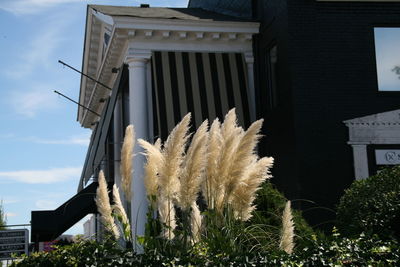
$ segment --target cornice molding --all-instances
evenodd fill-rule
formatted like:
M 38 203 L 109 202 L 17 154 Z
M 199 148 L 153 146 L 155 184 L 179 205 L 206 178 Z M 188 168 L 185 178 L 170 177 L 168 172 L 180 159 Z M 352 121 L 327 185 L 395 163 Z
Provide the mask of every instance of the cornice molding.
M 152 51 L 180 51 L 213 52 L 236 52 L 245 53 L 246 63 L 253 62 L 252 47 L 252 36 L 259 31 L 259 23 L 251 22 L 207 21 L 198 21 L 163 19 L 155 19 L 128 17 L 111 17 L 114 22 L 109 44 L 104 55 L 103 61 L 99 63 L 99 54 L 102 50 L 102 28 L 107 25 L 96 16 L 89 14 L 90 32 L 86 37 L 88 39 L 85 45 L 84 68 L 89 76 L 93 77 L 112 88 L 116 75 L 111 72 L 112 68 L 121 66 L 124 62 L 128 63 L 133 61 L 150 59 Z M 103 106 L 100 99 L 109 97 L 110 91 L 88 79 L 83 79 L 81 90 L 84 97 L 80 100 L 82 104 L 101 114 Z M 92 123 L 98 120 L 96 116 L 86 110 L 80 110 L 79 120 L 83 127 L 90 128 Z

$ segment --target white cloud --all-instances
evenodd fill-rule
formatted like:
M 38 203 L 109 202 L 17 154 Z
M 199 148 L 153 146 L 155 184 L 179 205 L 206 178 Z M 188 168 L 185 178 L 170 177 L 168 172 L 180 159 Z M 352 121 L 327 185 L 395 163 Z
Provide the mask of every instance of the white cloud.
M 16 136 L 12 133 L 6 133 L 4 134 L 0 134 L 0 139 L 9 139 L 14 137 Z
M 28 139 L 36 143 L 43 144 L 49 144 L 68 145 L 79 145 L 86 146 L 89 144 L 90 140 L 90 133 L 86 134 L 78 135 L 76 135 L 63 139 L 44 139 L 33 137 Z
M 14 217 L 18 215 L 16 213 L 8 212 L 4 214 L 6 215 L 4 216 L 9 217 Z
M 52 200 L 40 199 L 42 200 L 38 200 L 35 202 L 35 206 L 39 209 L 44 210 L 52 210 L 57 208 L 58 204 L 56 201 Z
M 57 23 L 57 25 L 51 24 L 45 29 L 35 34 L 36 37 L 32 40 L 28 41 L 29 43 L 28 47 L 24 47 L 23 53 L 20 53 L 18 63 L 10 69 L 4 71 L 5 74 L 12 78 L 17 79 L 23 78 L 32 73 L 35 69 L 42 70 L 50 67 L 52 63 L 56 63 L 56 58 L 57 57 L 53 56 L 55 51 L 60 45 L 65 38 L 66 37 L 62 37 L 63 27 L 64 27 L 62 23 Z
M 32 184 L 46 184 L 57 183 L 75 179 L 75 180 L 79 178 L 81 173 L 82 169 L 81 167 L 67 167 L 65 168 L 56 168 L 45 170 L 23 170 L 4 172 L 0 172 L 0 180 L 11 181 Z
M 14 197 L 5 197 L 1 202 L 0 200 L 0 204 L 2 202 L 4 205 L 17 203 L 20 202 L 20 199 L 18 199 Z
M 84 2 L 81 0 L 2 0 L 0 3 L 0 9 L 7 11 L 16 15 L 22 15 L 39 13 L 47 9 L 55 6 L 61 4 L 71 3 Z
M 57 97 L 52 91 L 50 85 L 31 85 L 32 87 L 27 90 L 15 90 L 11 93 L 10 98 L 10 103 L 16 113 L 29 118 L 35 117 L 38 112 L 42 111 L 46 111 L 54 109 L 58 107 L 57 102 Z

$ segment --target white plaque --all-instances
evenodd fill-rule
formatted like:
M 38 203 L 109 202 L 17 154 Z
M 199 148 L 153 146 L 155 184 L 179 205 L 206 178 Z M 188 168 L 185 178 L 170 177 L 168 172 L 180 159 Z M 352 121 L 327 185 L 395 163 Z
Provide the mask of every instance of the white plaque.
M 375 149 L 376 163 L 378 165 L 395 165 L 400 164 L 400 149 L 377 149 L 376 151 Z

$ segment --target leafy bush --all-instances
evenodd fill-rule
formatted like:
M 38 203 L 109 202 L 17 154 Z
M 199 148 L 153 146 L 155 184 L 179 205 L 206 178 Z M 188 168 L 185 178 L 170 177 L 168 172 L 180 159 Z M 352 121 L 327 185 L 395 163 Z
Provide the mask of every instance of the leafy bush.
M 368 237 L 361 235 L 356 238 L 343 238 L 336 231 L 331 240 L 315 241 L 309 246 L 290 255 L 281 251 L 258 253 L 229 254 L 225 253 L 214 254 L 199 248 L 177 255 L 171 254 L 167 255 L 155 250 L 148 251 L 144 254 L 137 255 L 130 250 L 119 250 L 114 242 L 97 243 L 93 241 L 84 241 L 68 246 L 60 247 L 53 251 L 37 253 L 13 263 L 11 266 L 107 266 L 397 266 L 400 261 L 400 250 L 397 241 L 382 241 L 374 237 Z
M 400 166 L 389 168 L 383 170 L 377 174 L 366 179 L 356 181 L 346 190 L 344 195 L 341 199 L 338 208 L 337 217 L 339 230 L 346 236 L 352 236 L 357 235 L 363 232 L 367 234 L 376 234 L 385 239 L 395 237 L 399 241 L 400 233 L 399 229 L 400 225 Z
M 1 200 L 0 205 L 0 230 L 6 229 L 5 228 L 6 222 L 6 218 L 3 206 L 3 202 Z
M 282 221 L 281 217 L 287 201 L 286 197 L 274 187 L 274 185 L 267 180 L 263 185 L 262 189 L 259 190 L 255 203 L 257 205 L 257 209 L 254 216 L 251 221 L 253 223 L 260 223 L 269 226 L 270 231 L 275 235 L 279 236 L 279 232 L 281 228 Z M 296 237 L 295 242 L 298 246 L 303 247 L 304 245 L 308 245 L 308 241 L 310 240 L 311 236 L 315 234 L 314 230 L 310 227 L 303 217 L 301 211 L 293 209 L 292 211 Z
M 133 253 L 128 250 L 120 250 L 113 241 L 108 241 L 101 243 L 94 241 L 82 241 L 69 245 L 57 247 L 56 249 L 49 252 L 37 252 L 33 253 L 29 256 L 24 256 L 20 259 L 14 262 L 11 266 L 20 266 L 24 267 L 37 266 L 52 266 L 56 267 L 67 266 L 121 266 L 132 258 Z
M 362 234 L 354 238 L 341 237 L 335 228 L 333 235 L 329 240 L 321 241 L 317 241 L 311 246 L 303 249 L 290 257 L 288 261 L 295 264 L 290 265 L 301 266 L 398 266 L 400 259 L 400 254 L 399 245 L 395 240 L 387 241 L 383 241 L 376 236 L 367 236 Z

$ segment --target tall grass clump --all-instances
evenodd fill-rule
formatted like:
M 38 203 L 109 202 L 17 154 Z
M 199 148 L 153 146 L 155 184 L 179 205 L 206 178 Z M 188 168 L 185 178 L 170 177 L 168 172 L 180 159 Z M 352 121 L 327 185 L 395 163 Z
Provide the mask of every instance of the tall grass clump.
M 267 247 L 263 243 L 270 239 L 267 227 L 250 223 L 253 213 L 256 208 L 254 202 L 263 182 L 271 177 L 270 170 L 273 164 L 273 158 L 269 157 L 259 158 L 256 152 L 257 143 L 261 137 L 260 132 L 263 120 L 256 121 L 246 130 L 238 126 L 235 110 L 231 109 L 222 123 L 218 119 L 214 120 L 209 129 L 208 122 L 204 121 L 193 135 L 189 133 L 190 119 L 190 114 L 186 115 L 182 120 L 173 130 L 164 144 L 159 138 L 154 145 L 140 138 L 137 143 L 143 147 L 147 162 L 145 166 L 145 184 L 150 205 L 148 220 L 149 230 L 144 242 L 154 245 L 153 249 L 160 250 L 169 248 L 176 253 L 176 248 L 187 251 L 200 248 L 217 253 L 221 252 L 233 254 Z M 279 236 L 274 236 L 276 249 L 279 249 Z
M 107 238 L 124 241 L 125 245 L 132 242 L 132 236 L 129 218 L 129 213 L 127 213 L 122 202 L 118 186 L 114 184 L 112 190 L 112 199 L 113 205 L 111 203 L 107 184 L 103 170 L 99 171 L 98 183 L 98 187 L 96 191 L 96 196 L 95 201 L 97 209 L 100 214 L 100 218 L 107 234 Z M 122 190 L 124 193 L 128 203 L 127 207 L 129 212 L 130 200 L 132 196 L 131 191 L 132 167 L 134 140 L 135 135 L 133 126 L 129 125 L 126 130 L 121 152 L 121 164 L 120 168 L 121 172 L 121 178 Z
M 117 240 L 120 236 L 117 226 L 112 215 L 112 208 L 110 202 L 108 189 L 106 180 L 102 169 L 99 173 L 98 182 L 98 187 L 96 191 L 96 195 L 95 202 L 97 206 L 97 209 L 101 216 L 101 221 L 106 231 L 110 234 Z
M 132 166 L 133 154 L 133 150 L 135 142 L 135 133 L 133 125 L 129 125 L 126 129 L 122 147 L 121 152 L 121 163 L 120 167 L 121 179 L 122 189 L 125 195 L 127 202 L 130 203 L 132 197 L 131 192 L 132 174 L 133 170 Z

